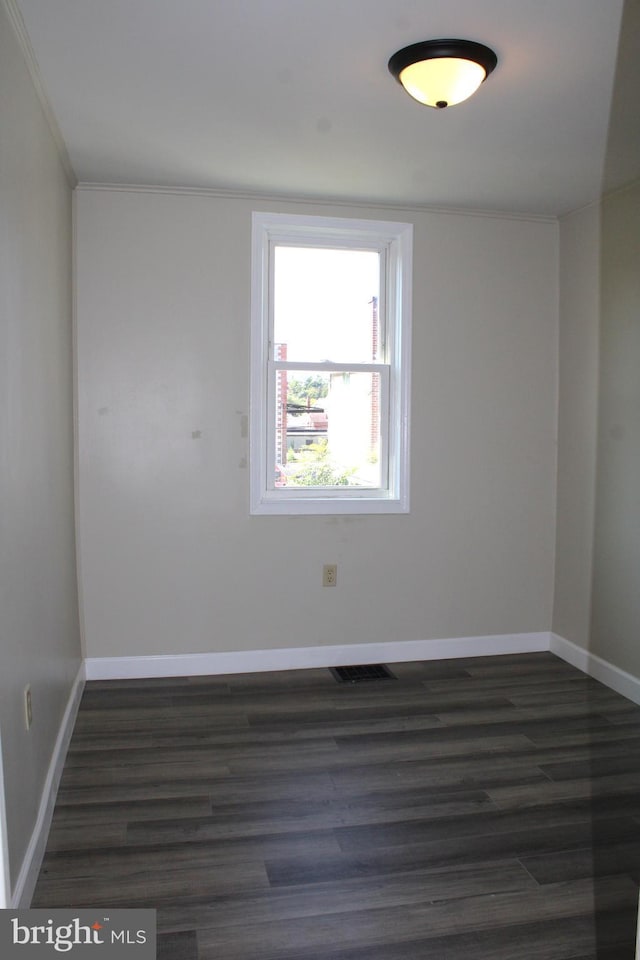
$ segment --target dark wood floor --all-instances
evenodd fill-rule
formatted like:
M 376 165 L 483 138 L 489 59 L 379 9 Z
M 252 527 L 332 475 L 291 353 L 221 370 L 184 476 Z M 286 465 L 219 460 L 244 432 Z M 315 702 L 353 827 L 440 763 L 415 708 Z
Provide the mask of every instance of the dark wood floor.
M 399 679 L 342 687 L 327 670 L 206 678 L 88 683 L 63 776 L 46 854 L 33 903 L 33 907 L 157 907 L 160 960 L 528 960 L 633 960 L 640 870 L 640 708 L 548 654 L 391 665 Z

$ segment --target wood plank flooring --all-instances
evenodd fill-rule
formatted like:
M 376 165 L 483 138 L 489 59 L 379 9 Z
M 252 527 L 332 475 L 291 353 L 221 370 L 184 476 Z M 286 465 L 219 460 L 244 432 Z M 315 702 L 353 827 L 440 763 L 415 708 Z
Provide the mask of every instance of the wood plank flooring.
M 633 960 L 640 865 L 640 709 L 548 653 L 408 664 L 390 664 L 398 679 L 341 686 L 326 669 L 255 675 L 87 683 L 61 783 L 47 850 L 32 905 L 36 907 L 152 907 L 158 910 L 159 960 L 555 960 Z

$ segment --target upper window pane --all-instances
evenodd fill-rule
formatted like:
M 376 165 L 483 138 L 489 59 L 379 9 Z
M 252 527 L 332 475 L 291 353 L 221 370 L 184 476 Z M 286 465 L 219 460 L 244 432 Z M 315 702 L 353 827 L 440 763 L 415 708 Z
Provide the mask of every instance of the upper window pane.
M 379 251 L 276 245 L 274 249 L 274 343 L 286 346 L 286 360 L 314 362 L 322 361 L 364 363 L 378 360 L 381 347 L 378 306 L 380 295 L 380 256 Z

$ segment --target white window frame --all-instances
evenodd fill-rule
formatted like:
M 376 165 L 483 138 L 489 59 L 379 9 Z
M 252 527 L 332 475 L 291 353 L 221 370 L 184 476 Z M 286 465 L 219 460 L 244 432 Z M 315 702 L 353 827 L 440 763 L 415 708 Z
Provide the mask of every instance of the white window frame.
M 411 329 L 412 225 L 405 223 L 255 212 L 252 216 L 251 355 L 250 452 L 250 513 L 256 515 L 381 514 L 409 512 L 410 352 Z M 273 312 L 273 247 L 283 245 L 375 250 L 381 255 L 381 281 L 380 302 L 381 328 L 384 332 L 384 350 L 380 363 L 322 363 L 322 370 L 352 372 L 379 372 L 381 376 L 381 422 L 381 462 L 383 485 L 374 489 L 344 486 L 337 488 L 274 487 L 275 435 L 270 423 L 273 369 L 318 370 L 318 362 L 275 361 L 272 346 Z

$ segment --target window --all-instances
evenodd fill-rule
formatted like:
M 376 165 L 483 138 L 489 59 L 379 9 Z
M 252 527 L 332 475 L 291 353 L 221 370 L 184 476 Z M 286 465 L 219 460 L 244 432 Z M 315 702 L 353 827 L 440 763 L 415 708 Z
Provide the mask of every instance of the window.
M 255 514 L 312 514 L 408 512 L 408 446 L 412 228 L 409 224 L 258 213 L 253 216 L 251 444 L 251 512 Z

